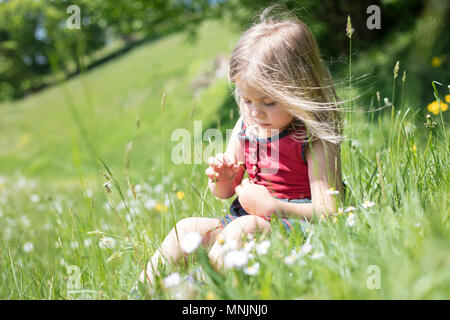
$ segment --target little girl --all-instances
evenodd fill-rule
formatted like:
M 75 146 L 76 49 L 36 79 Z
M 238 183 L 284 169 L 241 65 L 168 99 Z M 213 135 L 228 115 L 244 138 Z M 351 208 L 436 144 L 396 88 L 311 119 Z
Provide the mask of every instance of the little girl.
M 218 268 L 222 265 L 221 243 L 231 241 L 239 243 L 243 233 L 270 232 L 272 219 L 275 215 L 287 231 L 297 229 L 301 220 L 309 220 L 315 215 L 328 215 L 337 212 L 337 197 L 343 196 L 340 163 L 340 143 L 342 139 L 342 116 L 330 74 L 321 62 L 317 45 L 311 32 L 305 24 L 293 15 L 278 19 L 271 14 L 273 6 L 261 12 L 260 21 L 243 34 L 233 51 L 230 62 L 229 80 L 236 85 L 234 93 L 241 115 L 235 126 L 225 153 L 209 159 L 209 166 L 205 172 L 209 179 L 209 188 L 215 196 L 224 199 L 237 195 L 230 208 L 230 213 L 221 219 L 194 217 L 182 219 L 169 233 L 149 262 L 146 271 L 141 272 L 140 281 L 153 281 L 159 261 L 175 263 L 186 254 L 179 247 L 188 233 L 197 232 L 202 238 L 202 245 L 209 249 L 210 261 Z M 246 170 L 250 178 L 242 179 Z

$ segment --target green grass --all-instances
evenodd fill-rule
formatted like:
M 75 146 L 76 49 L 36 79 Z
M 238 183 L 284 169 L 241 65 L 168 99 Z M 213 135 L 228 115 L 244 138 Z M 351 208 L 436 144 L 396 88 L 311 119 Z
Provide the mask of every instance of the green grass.
M 342 144 L 342 167 L 344 179 L 350 190 L 342 207 L 355 206 L 353 227 L 347 224 L 348 212 L 314 222 L 310 228 L 312 251 L 288 265 L 283 260 L 304 243 L 300 236 L 284 234 L 278 225 L 274 225 L 269 252 L 265 255 L 255 254 L 251 261 L 260 263 L 259 275 L 250 276 L 237 269 L 219 275 L 211 270 L 201 250 L 183 266 L 161 269 L 162 278 L 178 271 L 184 280 L 177 286 L 166 291 L 159 283 L 153 291 L 141 286 L 139 296 L 129 294 L 144 264 L 176 221 L 189 216 L 221 217 L 231 201 L 215 199 L 207 189 L 206 165 L 174 165 L 170 160 L 170 152 L 175 143 L 169 138 L 175 128 L 186 128 L 192 132 L 194 120 L 203 120 L 203 129 L 215 127 L 219 118 L 223 128 L 231 128 L 238 112 L 230 116 L 229 110 L 235 108 L 225 79 L 214 79 L 196 101 L 193 118 L 191 114 L 194 97 L 188 83 L 213 66 L 214 58 L 220 53 L 230 54 L 231 47 L 239 36 L 228 25 L 209 22 L 201 30 L 198 43 L 188 44 L 182 35 L 174 35 L 139 47 L 119 58 L 81 76 L 22 100 L 0 106 L 0 299 L 134 299 L 138 298 L 301 299 L 448 299 L 450 295 L 450 240 L 448 210 L 448 140 L 443 131 L 444 118 L 432 116 L 437 123 L 434 129 L 426 128 L 414 105 L 398 105 L 393 118 L 390 107 L 374 113 L 355 111 L 350 118 L 347 113 L 346 133 L 351 139 Z M 380 289 L 369 289 L 367 284 L 372 274 L 370 266 L 379 268 Z M 85 141 L 90 143 L 107 168 L 89 154 Z M 109 194 L 103 186 L 105 175 L 115 181 Z M 132 140 L 129 169 L 125 166 L 126 146 Z M 100 247 L 106 237 L 114 239 L 114 247 Z M 161 126 L 161 99 L 166 92 L 165 107 Z M 166 203 L 167 209 L 157 210 L 154 204 Z M 366 209 L 361 205 L 367 200 L 376 204 Z M 344 85 L 339 91 L 341 96 L 349 97 Z M 184 191 L 185 197 L 178 200 L 176 191 Z M 80 114 L 78 121 L 70 111 Z M 358 94 L 356 83 L 351 88 Z M 81 274 L 77 283 L 77 267 Z M 80 126 L 86 130 L 80 135 Z M 431 84 L 423 84 L 432 90 Z M 130 188 L 133 184 L 136 196 Z

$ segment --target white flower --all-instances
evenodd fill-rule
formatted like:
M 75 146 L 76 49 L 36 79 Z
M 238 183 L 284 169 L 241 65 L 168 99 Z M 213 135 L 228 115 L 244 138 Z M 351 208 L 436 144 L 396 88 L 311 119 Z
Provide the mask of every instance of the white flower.
M 119 202 L 116 207 L 118 211 L 119 210 L 122 210 L 126 208 L 126 204 L 123 200 Z
M 355 224 L 355 217 L 354 215 L 350 213 L 347 219 L 346 225 L 350 227 L 353 227 Z
M 313 247 L 310 243 L 312 237 L 314 233 L 315 232 L 311 231 L 308 236 L 307 240 L 305 242 L 302 246 L 300 250 L 300 255 L 306 255 L 311 252 L 311 251 Z
M 291 265 L 297 260 L 297 256 L 292 254 L 290 255 L 285 257 L 284 261 L 286 265 Z
M 102 226 L 101 226 L 103 230 L 107 231 L 110 230 L 110 226 L 106 223 L 102 223 Z
M 70 243 L 72 249 L 77 249 L 79 247 L 79 243 L 76 241 L 72 241 L 71 244 Z
M 302 245 L 301 249 L 301 253 L 305 255 L 311 252 L 311 251 L 313 247 L 309 242 L 308 240 L 304 245 Z
M 173 287 L 179 284 L 180 284 L 181 280 L 180 274 L 176 272 L 174 272 L 167 277 L 163 279 L 163 283 L 164 287 L 168 288 Z
M 115 240 L 113 238 L 109 237 L 105 237 L 101 239 L 99 243 L 99 247 L 102 249 L 108 248 L 111 249 L 115 247 Z
M 31 222 L 30 224 L 30 221 L 27 216 L 23 215 L 25 216 L 22 216 L 20 220 L 21 220 L 21 224 L 26 228 L 30 226 Z
M 256 244 L 254 240 L 252 240 L 248 242 L 244 245 L 244 250 L 249 253 L 255 246 Z
M 103 205 L 103 209 L 105 209 L 109 214 L 111 211 L 111 207 L 109 203 L 107 202 L 106 201 Z
M 259 261 L 251 266 L 249 266 L 244 269 L 244 273 L 251 276 L 257 275 L 259 272 L 260 266 Z
M 324 253 L 322 253 L 314 252 L 314 253 L 311 257 L 311 259 L 319 259 L 323 257 L 324 255 Z
M 228 239 L 230 240 L 226 240 L 225 244 L 226 250 L 236 250 L 238 247 L 238 241 L 235 239 Z
M 34 203 L 39 202 L 40 200 L 40 199 L 39 195 L 35 194 L 32 194 L 30 197 L 30 201 Z
M 7 241 L 11 238 L 12 234 L 12 230 L 11 227 L 7 226 L 5 228 L 4 226 L 3 233 L 3 238 L 6 242 Z
M 23 249 L 25 252 L 29 252 L 33 251 L 34 248 L 33 243 L 30 242 L 26 242 L 23 247 Z
M 366 201 L 361 205 L 365 208 L 369 208 L 375 205 L 375 202 Z
M 86 189 L 85 191 L 86 195 L 88 198 L 92 198 L 93 194 L 93 191 L 90 189 Z
M 418 221 L 415 225 L 416 227 L 420 227 L 421 225 L 420 221 L 419 223 Z
M 389 107 L 390 105 L 391 107 L 392 103 L 390 103 L 388 98 L 386 97 L 385 96 L 384 101 L 385 106 Z
M 202 240 L 202 239 L 201 235 L 197 232 L 189 232 L 184 238 L 181 244 L 181 247 L 183 251 L 189 254 L 196 250 L 196 249 L 200 244 Z
M 134 186 L 134 189 L 136 194 L 141 193 L 142 189 L 141 185 L 139 184 L 138 184 Z
M 145 208 L 149 210 L 153 209 L 156 205 L 156 201 L 155 200 L 150 198 L 151 199 L 147 199 L 144 204 Z
M 86 248 L 90 246 L 92 242 L 91 239 L 87 238 L 89 239 L 85 239 L 83 243 L 84 247 L 86 247 Z
M 227 252 L 225 256 L 224 257 L 224 266 L 227 268 L 231 268 L 235 267 L 236 268 L 240 268 L 246 265 L 247 265 L 248 259 L 248 253 L 243 250 L 232 250 L 228 252 Z
M 347 207 L 344 211 L 345 212 L 350 212 L 356 210 L 356 208 L 352 206 Z
M 357 140 L 352 140 L 351 143 L 351 147 L 354 148 L 358 148 L 360 146 L 360 142 L 356 141 Z
M 154 188 L 155 193 L 160 193 L 162 190 L 162 186 L 161 184 L 157 184 Z
M 47 231 L 51 229 L 52 228 L 52 224 L 49 222 L 47 222 L 43 227 L 44 230 Z
M 256 250 L 259 255 L 263 255 L 267 254 L 268 250 L 269 249 L 271 244 L 270 241 L 271 240 L 265 240 L 256 246 Z
M 339 191 L 334 189 L 335 188 L 332 188 L 326 191 L 326 194 L 331 195 L 335 195 L 339 194 Z

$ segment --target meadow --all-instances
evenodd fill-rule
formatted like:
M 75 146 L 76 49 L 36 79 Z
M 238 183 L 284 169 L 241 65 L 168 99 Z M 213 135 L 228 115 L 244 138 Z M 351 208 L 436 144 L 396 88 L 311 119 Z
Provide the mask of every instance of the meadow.
M 202 128 L 232 128 L 239 115 L 226 77 L 216 72 L 215 59 L 221 55 L 229 56 L 239 32 L 231 26 L 208 20 L 201 28 L 197 41 L 176 34 L 146 43 L 124 55 L 81 75 L 20 100 L 0 104 L 0 299 L 450 299 L 450 241 L 448 207 L 448 168 L 449 142 L 445 112 L 424 116 L 425 106 L 416 105 L 403 95 L 403 87 L 408 85 L 408 79 L 402 79 L 403 66 L 390 80 L 399 98 L 393 99 L 393 92 L 371 93 L 367 104 L 356 98 L 366 90 L 358 88 L 358 81 L 338 85 L 338 95 L 348 100 L 345 125 L 346 140 L 341 147 L 343 179 L 348 188 L 344 201 L 334 216 L 314 218 L 307 232 L 307 241 L 298 234 L 287 235 L 276 222 L 271 235 L 246 238 L 240 262 L 218 274 L 211 268 L 202 249 L 198 248 L 182 266 L 160 268 L 161 277 L 153 288 L 141 284 L 135 292 L 131 290 L 146 262 L 176 221 L 189 216 L 222 217 L 227 211 L 232 199 L 218 200 L 208 191 L 205 158 L 202 164 L 174 165 L 170 153 L 177 142 L 171 140 L 171 133 L 179 127 L 193 132 L 194 120 L 202 121 Z M 423 84 L 444 103 L 449 93 L 447 84 L 434 83 Z M 203 141 L 204 149 L 211 141 Z

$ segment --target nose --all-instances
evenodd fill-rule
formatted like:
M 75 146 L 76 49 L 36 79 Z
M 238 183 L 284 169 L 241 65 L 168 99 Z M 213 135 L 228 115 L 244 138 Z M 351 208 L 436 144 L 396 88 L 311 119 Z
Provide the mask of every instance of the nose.
M 251 109 L 251 113 L 252 117 L 263 118 L 265 117 L 265 113 L 261 109 L 256 107 L 252 107 Z

